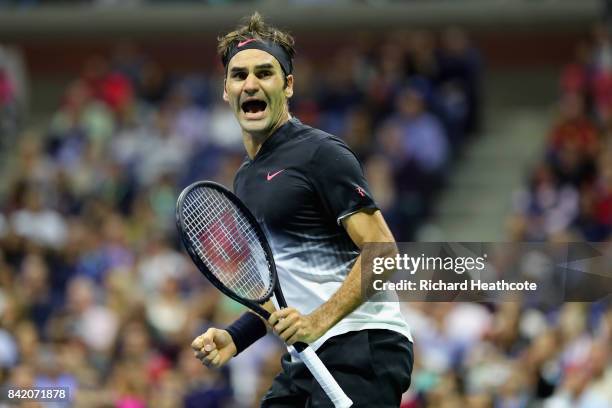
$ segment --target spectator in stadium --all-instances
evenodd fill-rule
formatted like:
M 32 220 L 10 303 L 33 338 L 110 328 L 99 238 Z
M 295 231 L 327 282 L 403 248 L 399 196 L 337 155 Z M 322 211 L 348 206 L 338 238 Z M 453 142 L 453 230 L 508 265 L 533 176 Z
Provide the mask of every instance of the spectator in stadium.
M 560 80 L 561 93 L 580 94 L 588 98 L 590 94 L 591 68 L 591 56 L 592 54 L 590 45 L 586 42 L 582 42 L 576 46 L 574 59 L 563 67 Z
M 602 154 L 598 164 L 599 176 L 593 187 L 593 212 L 596 222 L 599 226 L 600 240 L 604 241 L 608 239 L 612 233 L 612 150 L 608 150 Z
M 514 198 L 514 205 L 515 217 L 512 222 L 516 238 L 520 240 L 535 241 L 546 240 L 549 236 L 565 232 L 578 215 L 579 205 L 579 196 L 577 190 L 569 184 L 559 184 L 554 174 L 548 165 L 541 163 L 532 176 L 529 187 L 515 193 Z
M 449 158 L 449 147 L 446 132 L 439 119 L 427 109 L 428 100 L 431 96 L 431 85 L 421 78 L 414 78 L 409 85 L 399 93 L 396 99 L 397 113 L 390 118 L 389 122 L 400 132 L 401 142 L 401 150 L 405 158 L 404 162 L 412 161 L 417 167 L 420 173 L 427 181 L 420 181 L 428 186 L 429 191 L 436 190 L 442 183 Z
M 450 142 L 453 148 L 460 148 L 464 142 L 464 138 L 473 134 L 479 129 L 480 121 L 480 80 L 482 68 L 482 58 L 479 52 L 471 43 L 465 30 L 458 27 L 449 27 L 442 32 L 441 39 L 441 49 L 438 55 L 440 70 L 436 83 L 438 104 L 442 115 L 442 119 L 445 123 Z
M 559 117 L 550 133 L 548 141 L 548 159 L 551 164 L 558 179 L 561 184 L 569 183 L 578 188 L 585 182 L 591 182 L 594 174 L 595 161 L 600 147 L 599 132 L 597 128 L 587 115 L 583 96 L 575 93 L 566 93 L 561 100 Z

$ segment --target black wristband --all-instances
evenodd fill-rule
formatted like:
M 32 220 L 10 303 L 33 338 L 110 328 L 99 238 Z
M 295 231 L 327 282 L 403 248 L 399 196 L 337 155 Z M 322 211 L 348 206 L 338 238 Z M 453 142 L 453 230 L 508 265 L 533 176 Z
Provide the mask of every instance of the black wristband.
M 267 333 L 267 328 L 264 322 L 256 315 L 254 313 L 246 312 L 229 326 L 226 329 L 232 338 L 237 350 L 236 356 Z

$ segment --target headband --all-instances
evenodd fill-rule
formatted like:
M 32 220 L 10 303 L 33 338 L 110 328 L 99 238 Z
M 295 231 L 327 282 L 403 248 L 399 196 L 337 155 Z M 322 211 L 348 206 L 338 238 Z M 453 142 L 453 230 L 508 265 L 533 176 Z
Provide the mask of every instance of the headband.
M 230 60 L 239 52 L 249 49 L 259 49 L 273 56 L 279 63 L 285 75 L 291 74 L 293 69 L 291 58 L 284 48 L 275 43 L 251 38 L 246 40 L 241 41 L 229 49 L 227 53 L 223 56 L 222 61 L 226 71 Z

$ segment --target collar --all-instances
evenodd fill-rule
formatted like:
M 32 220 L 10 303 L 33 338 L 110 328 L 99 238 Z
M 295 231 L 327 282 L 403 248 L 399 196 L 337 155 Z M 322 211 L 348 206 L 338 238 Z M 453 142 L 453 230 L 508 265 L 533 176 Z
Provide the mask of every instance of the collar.
M 292 116 L 289 120 L 280 127 L 271 135 L 266 139 L 255 156 L 251 161 L 255 161 L 259 158 L 268 154 L 272 152 L 286 141 L 290 139 L 293 132 L 302 123 L 296 117 Z

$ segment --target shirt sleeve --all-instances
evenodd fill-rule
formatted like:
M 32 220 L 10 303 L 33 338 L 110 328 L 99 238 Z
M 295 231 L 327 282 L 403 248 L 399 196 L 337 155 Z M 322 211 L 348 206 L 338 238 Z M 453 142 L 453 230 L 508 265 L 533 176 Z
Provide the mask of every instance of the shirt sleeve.
M 328 138 L 323 141 L 314 153 L 311 166 L 313 176 L 311 181 L 326 211 L 339 224 L 344 217 L 366 209 L 374 210 L 378 208 L 373 198 L 359 162 L 354 153 L 340 140 L 333 138 Z

